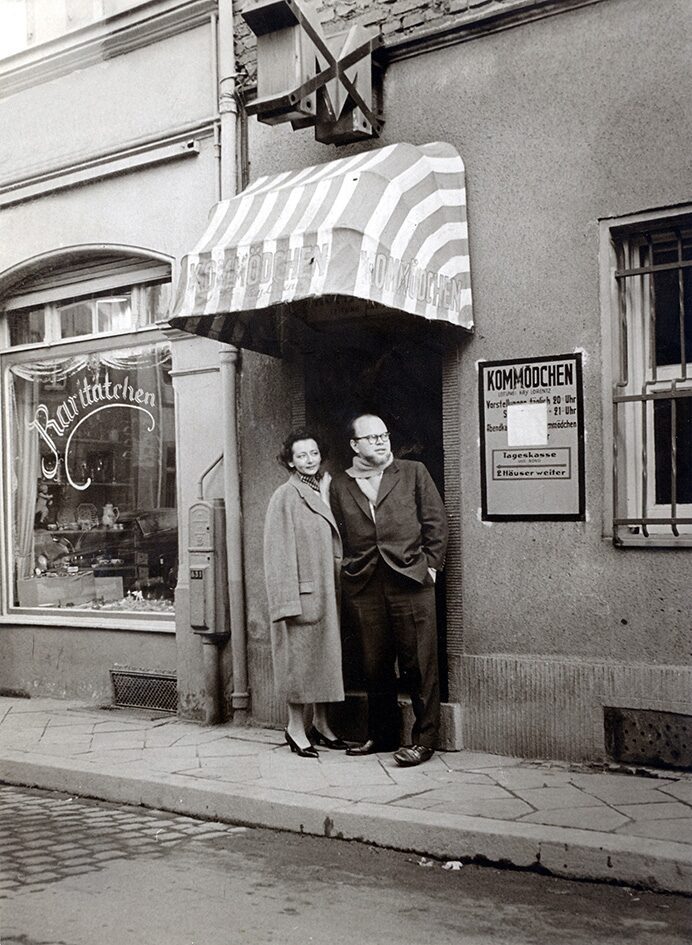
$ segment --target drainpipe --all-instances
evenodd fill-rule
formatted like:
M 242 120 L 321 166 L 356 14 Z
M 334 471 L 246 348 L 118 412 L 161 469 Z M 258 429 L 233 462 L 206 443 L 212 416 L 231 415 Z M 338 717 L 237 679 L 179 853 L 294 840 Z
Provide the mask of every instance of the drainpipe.
M 237 188 L 236 173 L 237 162 L 236 145 L 237 106 L 236 99 L 236 69 L 234 45 L 234 32 L 232 0 L 219 0 L 218 9 L 217 44 L 218 94 L 218 105 L 220 125 L 220 141 L 222 158 L 220 177 L 221 200 L 235 196 Z
M 233 689 L 231 700 L 235 720 L 237 712 L 246 712 L 249 706 L 245 617 L 242 518 L 240 488 L 239 459 L 237 439 L 236 381 L 239 352 L 234 348 L 220 353 L 221 386 L 224 409 L 224 482 L 226 529 L 226 547 L 233 675 Z
M 243 546 L 239 456 L 237 434 L 237 395 L 236 386 L 239 350 L 230 345 L 220 356 L 223 421 L 224 481 L 226 528 L 226 547 L 232 657 L 233 689 L 231 700 L 235 721 L 249 709 L 249 703 L 243 569 Z M 236 192 L 236 134 L 237 112 L 235 85 L 236 81 L 232 0 L 219 0 L 218 9 L 217 42 L 218 96 L 221 153 L 220 174 L 220 199 L 232 198 Z

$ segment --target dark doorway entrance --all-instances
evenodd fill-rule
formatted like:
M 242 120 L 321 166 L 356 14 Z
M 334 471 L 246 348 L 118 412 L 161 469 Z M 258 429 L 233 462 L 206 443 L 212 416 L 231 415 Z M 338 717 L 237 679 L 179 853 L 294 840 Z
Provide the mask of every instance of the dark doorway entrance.
M 333 474 L 351 465 L 353 453 L 349 443 L 348 422 L 356 414 L 366 412 L 380 415 L 391 431 L 393 452 L 397 457 L 421 461 L 425 464 L 444 499 L 444 456 L 442 432 L 442 352 L 438 346 L 428 343 L 420 332 L 395 340 L 369 337 L 363 344 L 346 347 L 331 345 L 305 356 L 305 386 L 306 420 L 329 448 L 327 467 Z M 343 626 L 345 684 L 349 691 L 362 689 L 358 642 L 350 627 Z M 438 633 L 441 693 L 444 701 L 447 697 L 447 683 L 444 574 L 437 581 Z
M 441 493 L 444 494 L 444 457 L 442 437 L 442 361 L 440 350 L 412 339 L 393 344 L 381 344 L 368 349 L 329 348 L 305 357 L 306 420 L 320 433 L 330 449 L 328 466 L 333 473 L 351 465 L 352 455 L 347 428 L 348 421 L 359 412 L 371 412 L 382 416 L 391 431 L 393 451 L 397 457 L 420 460 L 425 463 Z

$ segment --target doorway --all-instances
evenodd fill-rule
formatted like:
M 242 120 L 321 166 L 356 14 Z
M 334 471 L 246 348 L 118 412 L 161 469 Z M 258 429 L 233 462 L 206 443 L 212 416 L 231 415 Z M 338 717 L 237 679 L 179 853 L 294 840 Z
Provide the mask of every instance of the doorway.
M 332 474 L 342 471 L 351 465 L 353 453 L 349 443 L 348 424 L 354 415 L 365 412 L 381 415 L 391 433 L 392 451 L 397 458 L 417 460 L 425 464 L 444 500 L 444 461 L 442 395 L 443 356 L 439 346 L 431 343 L 419 331 L 395 340 L 371 336 L 347 347 L 331 344 L 304 356 L 305 419 L 328 449 L 326 466 Z M 358 641 L 352 629 L 344 624 L 342 629 L 346 691 L 354 692 L 363 688 Z M 436 586 L 438 629 L 438 653 L 442 701 L 447 700 L 446 607 L 444 571 L 439 576 Z

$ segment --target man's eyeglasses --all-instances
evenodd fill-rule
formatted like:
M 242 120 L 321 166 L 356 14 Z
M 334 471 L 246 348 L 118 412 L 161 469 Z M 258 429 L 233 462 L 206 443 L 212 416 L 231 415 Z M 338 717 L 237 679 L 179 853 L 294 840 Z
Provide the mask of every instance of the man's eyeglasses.
M 355 441 L 365 439 L 372 445 L 374 445 L 380 442 L 389 442 L 390 436 L 390 432 L 385 432 L 383 433 L 366 435 L 357 437 L 352 437 Z

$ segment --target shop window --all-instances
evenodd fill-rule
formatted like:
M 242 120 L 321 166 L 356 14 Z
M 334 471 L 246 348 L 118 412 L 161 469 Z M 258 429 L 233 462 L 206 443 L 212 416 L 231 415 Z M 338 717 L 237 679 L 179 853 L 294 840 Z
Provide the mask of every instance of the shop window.
M 60 300 L 58 288 L 42 306 L 12 309 L 12 299 L 0 321 L 6 344 L 2 357 L 6 448 L 3 475 L 8 483 L 5 521 L 9 523 L 5 602 L 7 607 L 58 615 L 80 614 L 121 621 L 144 615 L 149 621 L 172 619 L 177 571 L 177 542 L 175 422 L 170 347 L 152 323 L 166 315 L 171 284 L 158 282 Z
M 94 299 L 72 303 L 59 307 L 58 311 L 60 322 L 61 337 L 66 338 L 95 333 L 101 333 L 126 330 L 130 325 L 132 317 L 131 306 L 131 297 L 128 293 L 103 299 Z
M 14 605 L 31 608 L 73 608 L 104 611 L 172 613 L 177 559 L 177 521 L 171 477 L 171 459 L 174 454 L 174 424 L 172 390 L 166 379 L 170 371 L 169 345 L 161 343 L 24 361 L 10 366 L 12 450 L 13 536 L 16 563 Z
M 45 311 L 42 307 L 37 309 L 28 309 L 24 311 L 8 314 L 6 318 L 9 331 L 9 342 L 10 346 L 41 343 L 45 340 Z
M 125 332 L 151 326 L 168 310 L 170 299 L 170 283 L 154 283 L 129 287 L 124 290 L 106 294 L 93 294 L 64 301 L 50 302 L 42 306 L 21 307 L 16 305 L 4 315 L 8 329 L 10 347 L 84 337 L 91 335 Z
M 692 545 L 692 225 L 688 216 L 672 220 L 655 220 L 611 230 L 615 267 L 613 335 L 614 371 L 612 403 L 613 441 L 613 535 L 618 544 Z

